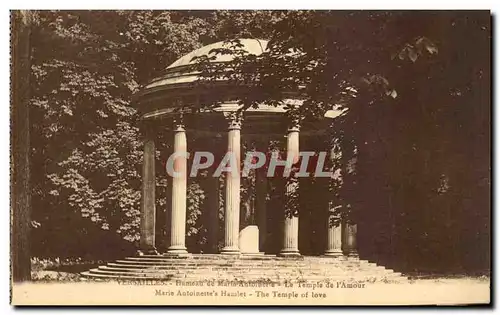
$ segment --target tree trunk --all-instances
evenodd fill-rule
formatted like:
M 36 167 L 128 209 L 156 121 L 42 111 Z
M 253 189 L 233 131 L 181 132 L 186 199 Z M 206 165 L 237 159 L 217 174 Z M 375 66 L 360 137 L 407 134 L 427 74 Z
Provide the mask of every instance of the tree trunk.
M 31 275 L 29 241 L 31 196 L 30 183 L 30 139 L 29 108 L 28 104 L 30 91 L 29 83 L 30 71 L 30 25 L 34 12 L 24 11 L 11 11 L 11 95 L 12 99 L 11 110 L 11 216 L 11 268 L 13 282 L 30 281 Z

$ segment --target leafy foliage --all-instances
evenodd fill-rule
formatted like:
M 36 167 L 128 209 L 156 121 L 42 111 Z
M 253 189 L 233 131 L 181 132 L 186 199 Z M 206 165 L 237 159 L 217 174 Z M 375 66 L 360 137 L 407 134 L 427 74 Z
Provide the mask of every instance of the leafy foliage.
M 196 65 L 202 72 L 200 84 L 210 85 L 218 77 L 226 78 L 240 93 L 240 100 L 247 108 L 263 102 L 276 106 L 291 97 L 301 99 L 301 106 L 289 106 L 289 114 L 299 119 L 316 119 L 332 108 L 342 110 L 343 114 L 333 121 L 328 140 L 337 157 L 332 165 L 337 174 L 330 187 L 330 201 L 337 214 L 358 224 L 359 244 L 365 256 L 407 268 L 464 269 L 489 268 L 490 129 L 490 17 L 483 12 L 313 11 L 174 11 L 40 11 L 38 24 L 33 31 L 32 96 L 32 140 L 34 256 L 84 255 L 106 247 L 109 255 L 131 249 L 138 238 L 142 144 L 135 110 L 131 105 L 132 95 L 150 79 L 158 75 L 175 59 L 201 46 L 223 39 L 231 39 L 232 48 L 214 52 L 236 56 L 230 64 L 220 65 L 202 57 Z M 189 184 L 188 215 L 189 244 L 199 244 L 202 231 L 206 230 L 200 221 L 204 198 L 203 188 L 195 181 Z M 268 50 L 259 56 L 246 53 L 235 38 L 269 38 Z M 164 212 L 168 205 L 168 185 L 159 170 L 157 176 L 157 210 Z M 274 178 L 270 183 L 270 208 L 280 209 L 284 207 L 282 182 Z M 319 217 L 304 200 L 322 202 L 315 182 L 300 201 L 311 217 Z M 159 133 L 157 150 L 158 162 L 168 151 L 168 141 Z
M 234 13 L 239 18 L 233 19 L 233 13 L 227 11 L 210 12 L 150 11 L 41 11 L 33 30 L 32 41 L 33 50 L 31 116 L 34 123 L 32 127 L 33 211 L 33 256 L 80 256 L 103 251 L 95 249 L 108 246 L 107 254 L 113 255 L 132 248 L 127 242 L 137 242 L 139 235 L 140 187 L 140 165 L 142 161 L 142 140 L 138 126 L 136 109 L 131 106 L 132 95 L 146 82 L 159 74 L 176 59 L 192 50 L 231 34 L 248 20 L 271 13 L 249 12 Z M 203 196 L 194 182 L 189 188 L 189 233 L 194 235 L 198 232 L 195 223 L 200 213 L 200 207 Z M 157 208 L 164 211 L 168 202 L 165 176 L 159 170 L 157 184 Z M 168 142 L 158 134 L 158 157 L 168 151 Z M 163 166 L 159 162 L 156 169 L 161 170 Z
M 286 14 L 274 26 L 266 52 L 258 56 L 245 53 L 237 40 L 231 40 L 229 48 L 213 52 L 220 54 L 232 54 L 235 58 L 228 64 L 211 63 L 208 56 L 199 58 L 197 66 L 202 73 L 200 83 L 207 84 L 223 78 L 246 94 L 240 101 L 247 108 L 262 103 L 281 106 L 290 95 L 301 100 L 301 106 L 290 107 L 289 113 L 304 120 L 320 117 L 329 109 L 342 110 L 342 114 L 332 122 L 330 145 L 338 146 L 339 160 L 336 166 L 340 172 L 341 183 L 332 183 L 337 212 L 346 219 L 360 224 L 359 231 L 370 231 L 360 237 L 367 255 L 392 263 L 407 264 L 406 268 L 455 268 L 459 270 L 480 266 L 487 268 L 489 225 L 489 78 L 490 17 L 485 13 L 455 12 L 375 12 L 293 11 Z M 439 257 L 441 263 L 436 263 L 432 257 Z M 474 147 L 474 155 L 466 149 Z

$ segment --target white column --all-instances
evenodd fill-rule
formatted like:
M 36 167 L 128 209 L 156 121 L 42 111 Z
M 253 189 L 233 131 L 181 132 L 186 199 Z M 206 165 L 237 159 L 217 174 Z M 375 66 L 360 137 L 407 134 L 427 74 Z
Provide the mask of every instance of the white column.
M 175 254 L 180 254 L 187 253 L 185 242 L 186 218 L 186 203 L 187 181 L 187 160 L 186 156 L 181 154 L 187 153 L 187 140 L 184 126 L 181 118 L 180 118 L 174 122 L 174 153 L 178 154 L 174 162 L 174 171 L 180 173 L 179 176 L 172 176 L 172 201 L 171 224 L 171 236 L 170 241 L 171 245 L 168 249 L 168 253 Z
M 329 201 L 329 205 L 327 220 L 327 244 L 325 252 L 325 256 L 342 256 L 342 225 L 339 219 L 338 215 L 334 214 L 333 203 Z
M 354 257 L 358 257 L 357 246 L 357 226 L 356 224 L 344 222 L 343 227 L 344 235 L 342 240 L 346 243 L 343 247 L 344 256 L 345 255 Z
M 327 243 L 325 251 L 325 256 L 342 256 L 342 224 L 340 214 L 335 212 L 335 208 L 339 205 L 339 200 L 336 194 L 337 192 L 339 178 L 334 175 L 330 178 L 325 178 L 326 184 L 328 188 L 328 202 L 326 207 L 327 213 L 326 217 L 327 223 Z M 336 159 L 341 158 L 336 151 L 336 147 L 332 147 L 329 152 L 328 167 L 331 172 L 335 174 Z
M 299 183 L 297 178 L 293 177 L 293 172 L 286 182 L 285 197 L 285 214 L 284 225 L 283 246 L 280 252 L 280 255 L 300 255 L 298 245 L 299 220 L 297 211 L 298 207 L 298 200 L 297 196 Z M 299 128 L 298 121 L 293 121 L 293 122 L 288 130 L 287 139 L 287 157 L 293 156 L 293 163 L 297 162 L 299 157 Z
M 256 187 L 256 196 L 255 205 L 256 209 L 257 221 L 259 232 L 259 248 L 261 252 L 266 252 L 267 221 L 267 180 L 266 173 L 261 170 L 256 170 L 256 179 L 255 183 Z
M 240 254 L 239 243 L 240 200 L 240 163 L 241 145 L 240 140 L 241 116 L 237 113 L 232 113 L 226 117 L 228 120 L 228 152 L 232 154 L 234 158 L 232 161 L 236 163 L 236 167 L 232 168 L 237 172 L 226 172 L 225 177 L 225 229 L 224 246 L 221 253 L 226 254 Z
M 142 169 L 142 187 L 140 225 L 140 254 L 156 254 L 155 241 L 155 219 L 156 215 L 155 200 L 155 143 L 151 138 L 146 137 L 144 144 L 143 162 Z

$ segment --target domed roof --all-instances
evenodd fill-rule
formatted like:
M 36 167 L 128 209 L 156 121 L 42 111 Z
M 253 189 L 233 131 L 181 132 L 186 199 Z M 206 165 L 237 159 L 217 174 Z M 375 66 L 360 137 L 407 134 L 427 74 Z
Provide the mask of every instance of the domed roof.
M 149 82 L 144 88 L 142 92 L 144 94 L 166 88 L 175 88 L 180 87 L 184 84 L 193 83 L 198 79 L 198 72 L 185 66 L 193 65 L 197 61 L 192 58 L 199 57 L 206 55 L 207 57 L 215 56 L 215 60 L 212 62 L 230 62 L 235 57 L 231 54 L 217 54 L 211 50 L 223 48 L 221 49 L 230 49 L 234 42 L 225 41 L 221 41 L 200 48 L 190 52 L 177 60 L 166 68 L 164 75 L 156 78 Z M 240 48 L 246 50 L 249 54 L 258 55 L 262 54 L 267 48 L 268 41 L 259 39 L 239 39 L 240 44 L 243 46 Z
M 209 53 L 214 49 L 218 49 L 222 48 L 229 49 L 234 43 L 224 41 L 220 41 L 209 45 L 204 46 L 189 53 L 180 58 L 166 68 L 169 69 L 196 63 L 192 58 L 199 57 L 204 55 L 211 56 L 216 56 L 215 62 L 227 62 L 232 60 L 233 56 L 230 54 L 221 54 Z M 246 50 L 249 54 L 259 55 L 263 53 L 266 49 L 268 42 L 267 40 L 255 39 L 239 39 L 238 41 L 243 45 L 242 49 Z
M 197 49 L 183 56 L 167 67 L 162 75 L 152 80 L 136 94 L 136 102 L 143 118 L 150 118 L 165 115 L 175 114 L 175 108 L 182 105 L 193 106 L 190 104 L 195 104 L 201 100 L 199 96 L 208 91 L 198 87 L 194 88 L 192 84 L 199 79 L 199 72 L 191 66 L 197 62 L 193 58 L 202 56 L 215 57 L 211 62 L 230 62 L 235 56 L 231 54 L 218 54 L 212 51 L 218 49 L 230 49 L 234 46 L 234 41 L 220 41 Z M 268 40 L 243 38 L 238 40 L 241 45 L 240 49 L 244 50 L 250 54 L 259 55 L 266 51 L 268 44 Z M 247 113 L 252 113 L 256 117 L 271 117 L 274 115 L 284 115 L 286 105 L 277 106 L 269 105 L 262 103 L 256 108 L 251 108 L 247 109 Z M 232 100 L 227 101 L 211 111 L 216 112 L 234 111 L 240 108 L 240 104 Z M 293 99 L 284 99 L 285 103 L 300 106 L 303 102 Z M 340 112 L 331 109 L 324 117 L 331 118 L 338 116 Z M 220 79 L 221 88 L 227 90 L 228 96 L 233 97 L 224 85 L 224 79 Z M 176 102 L 171 100 L 177 98 Z

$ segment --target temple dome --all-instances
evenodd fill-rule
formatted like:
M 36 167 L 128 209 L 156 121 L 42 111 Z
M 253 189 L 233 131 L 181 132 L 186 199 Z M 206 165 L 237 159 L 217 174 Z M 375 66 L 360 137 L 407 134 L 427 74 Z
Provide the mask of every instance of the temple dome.
M 224 41 L 220 41 L 215 43 L 204 46 L 189 53 L 183 56 L 166 68 L 169 69 L 194 64 L 193 58 L 202 56 L 206 55 L 210 57 L 215 55 L 214 53 L 210 53 L 212 50 L 222 48 L 231 48 L 232 43 Z M 244 46 L 241 48 L 248 52 L 249 54 L 258 55 L 262 54 L 266 49 L 268 42 L 267 40 L 257 39 L 239 39 L 238 41 Z M 233 56 L 229 54 L 218 54 L 213 62 L 228 62 L 232 60 Z
M 195 82 L 198 78 L 198 73 L 188 66 L 195 64 L 194 58 L 206 55 L 210 57 L 215 55 L 215 59 L 211 62 L 230 62 L 234 57 L 230 54 L 215 54 L 212 50 L 221 48 L 225 48 L 229 49 L 233 43 L 226 41 L 221 41 L 197 49 L 183 56 L 167 67 L 163 75 L 154 79 L 148 83 L 140 93 L 144 95 L 154 93 L 168 89 L 169 91 L 185 88 L 189 84 Z M 262 54 L 267 47 L 268 41 L 259 39 L 238 39 L 243 46 L 242 49 L 246 50 L 249 54 L 258 55 Z
M 136 104 L 143 119 L 156 118 L 168 115 L 175 115 L 178 108 L 198 107 L 204 100 L 204 96 L 207 91 L 202 85 L 193 85 L 199 78 L 199 72 L 193 67 L 189 67 L 196 63 L 195 57 L 207 56 L 216 58 L 210 62 L 230 62 L 235 56 L 231 54 L 217 54 L 212 50 L 219 49 L 229 49 L 234 45 L 234 41 L 220 41 L 194 50 L 178 59 L 167 67 L 162 75 L 150 81 L 136 96 Z M 287 98 L 282 105 L 277 106 L 262 104 L 247 109 L 248 115 L 257 119 L 268 118 L 276 116 L 283 116 L 286 112 L 286 105 L 302 106 L 302 99 Z M 235 111 L 242 106 L 234 98 L 235 90 L 225 84 L 224 79 L 218 81 L 220 90 L 228 98 L 216 108 L 212 108 L 211 112 L 218 112 Z M 241 45 L 241 49 L 252 55 L 260 55 L 267 50 L 268 40 L 243 38 L 238 40 Z M 331 109 L 324 117 L 331 118 L 338 116 L 340 112 Z M 208 117 L 208 113 L 203 114 Z

